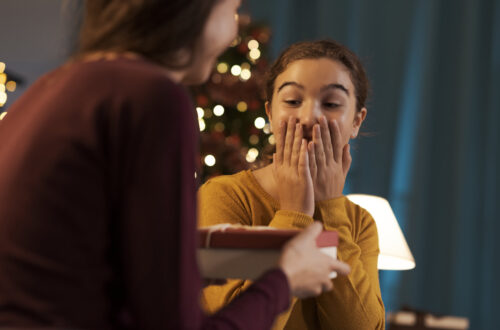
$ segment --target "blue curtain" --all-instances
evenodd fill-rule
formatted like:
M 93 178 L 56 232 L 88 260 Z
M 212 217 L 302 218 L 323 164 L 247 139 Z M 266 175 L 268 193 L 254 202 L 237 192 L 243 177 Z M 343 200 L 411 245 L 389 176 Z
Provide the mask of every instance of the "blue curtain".
M 308 39 L 331 38 L 340 41 L 355 51 L 363 60 L 372 82 L 372 96 L 369 103 L 368 117 L 364 130 L 368 135 L 355 141 L 352 168 L 348 178 L 347 191 L 380 195 L 389 199 L 416 260 L 417 268 L 411 271 L 381 273 L 382 294 L 388 310 L 396 310 L 403 304 L 437 313 L 467 316 L 471 322 L 471 329 L 497 329 L 498 317 L 495 313 L 500 309 L 500 239 L 496 238 L 500 233 L 500 52 L 500 0 L 390 0 L 384 1 L 362 0 L 259 0 L 252 0 L 245 4 L 255 20 L 269 21 L 273 31 L 272 52 L 274 57 L 291 42 Z

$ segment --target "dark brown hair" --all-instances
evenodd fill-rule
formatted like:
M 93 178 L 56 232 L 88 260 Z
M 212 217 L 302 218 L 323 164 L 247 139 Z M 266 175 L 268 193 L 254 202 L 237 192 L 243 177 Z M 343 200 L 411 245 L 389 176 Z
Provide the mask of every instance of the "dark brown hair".
M 85 9 L 78 50 L 76 56 L 95 51 L 135 52 L 159 64 L 169 68 L 182 68 L 191 64 L 200 37 L 209 15 L 214 5 L 219 0 L 86 0 Z M 187 56 L 179 58 L 179 50 L 187 50 Z
M 285 71 L 292 62 L 303 59 L 313 59 L 326 58 L 341 62 L 350 72 L 351 79 L 355 89 L 356 103 L 356 108 L 359 112 L 365 105 L 369 90 L 369 82 L 361 62 L 355 54 L 346 47 L 336 41 L 330 40 L 321 40 L 319 41 L 301 42 L 293 44 L 284 51 L 273 64 L 267 74 L 266 80 L 265 91 L 267 101 L 271 102 L 274 90 L 275 81 L 278 75 Z

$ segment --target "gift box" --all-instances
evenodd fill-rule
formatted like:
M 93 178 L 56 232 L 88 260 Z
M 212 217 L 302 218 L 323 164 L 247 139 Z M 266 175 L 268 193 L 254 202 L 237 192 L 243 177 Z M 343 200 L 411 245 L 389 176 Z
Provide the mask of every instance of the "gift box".
M 210 227 L 201 228 L 198 230 L 199 236 L 198 261 L 201 274 L 203 278 L 212 279 L 255 279 L 267 271 L 277 266 L 283 246 L 292 238 L 302 231 L 300 230 L 286 230 L 267 227 L 225 226 L 218 225 Z M 323 231 L 317 238 L 316 243 L 319 249 L 324 253 L 335 259 L 337 258 L 338 235 L 337 231 Z M 332 272 L 329 277 L 333 278 L 337 276 L 336 272 Z

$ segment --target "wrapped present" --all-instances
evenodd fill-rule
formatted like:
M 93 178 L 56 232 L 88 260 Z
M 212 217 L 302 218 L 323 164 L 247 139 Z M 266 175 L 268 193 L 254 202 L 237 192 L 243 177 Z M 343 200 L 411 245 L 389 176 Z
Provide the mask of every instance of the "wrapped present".
M 224 224 L 198 229 L 199 237 L 198 260 L 201 276 L 208 279 L 224 279 L 228 278 L 241 279 L 255 279 L 265 272 L 277 266 L 282 248 L 287 242 L 301 231 L 297 230 L 285 230 L 259 226 L 253 227 Z M 337 255 L 338 235 L 337 231 L 322 231 L 315 242 L 322 252 L 336 259 Z M 332 271 L 330 278 L 336 277 L 336 273 Z

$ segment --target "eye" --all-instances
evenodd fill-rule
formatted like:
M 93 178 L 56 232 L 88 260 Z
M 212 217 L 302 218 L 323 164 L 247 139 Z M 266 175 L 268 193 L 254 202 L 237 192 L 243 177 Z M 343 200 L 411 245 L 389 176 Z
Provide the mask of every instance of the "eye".
M 332 109 L 336 108 L 340 106 L 340 104 L 332 102 L 325 102 L 324 101 L 323 106 L 327 108 Z
M 297 106 L 301 104 L 301 101 L 299 100 L 291 99 L 287 99 L 289 100 L 284 100 L 285 103 L 291 106 Z

